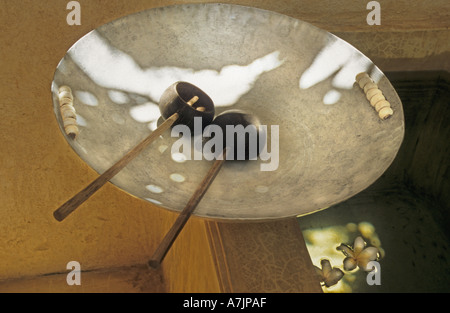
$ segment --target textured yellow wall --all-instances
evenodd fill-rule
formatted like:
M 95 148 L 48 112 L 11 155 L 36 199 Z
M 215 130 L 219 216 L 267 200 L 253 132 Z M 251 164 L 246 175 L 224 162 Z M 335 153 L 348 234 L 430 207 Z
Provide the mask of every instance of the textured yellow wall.
M 56 66 L 69 47 L 92 29 L 125 15 L 153 7 L 185 2 L 183 1 L 151 1 L 137 0 L 81 1 L 82 19 L 80 26 L 67 26 L 66 21 L 66 0 L 42 1 L 23 0 L 19 1 L 0 0 L 0 138 L 0 280 L 29 277 L 52 273 L 67 273 L 66 264 L 73 259 L 80 262 L 83 270 L 91 270 L 135 265 L 145 263 L 174 220 L 175 215 L 129 195 L 109 184 L 105 186 L 66 221 L 59 223 L 53 219 L 52 212 L 65 201 L 98 176 L 71 149 L 60 132 L 52 108 L 50 86 Z M 382 1 L 382 25 L 377 28 L 366 24 L 366 1 L 297 1 L 293 0 L 271 1 L 242 1 L 222 1 L 259 7 L 302 19 L 340 35 L 379 63 L 382 70 L 448 67 L 448 63 L 442 64 L 449 52 L 449 1 Z M 180 277 L 183 266 L 182 257 L 186 257 L 194 267 L 191 274 L 206 268 L 205 276 L 213 276 L 212 258 L 206 254 L 199 260 L 192 260 L 192 255 L 184 256 L 183 245 L 193 245 L 195 251 L 207 247 L 208 242 L 203 221 L 194 217 L 188 224 L 167 259 L 168 265 L 157 274 L 164 278 L 150 290 L 187 291 L 219 291 L 218 282 L 204 277 Z M 0 285 L 0 292 L 15 284 L 7 282 Z M 117 281 L 126 280 L 121 272 L 117 271 Z M 119 291 L 127 291 L 130 285 L 119 285 Z M 93 285 L 93 290 L 101 290 L 103 284 Z M 43 284 L 54 284 L 50 278 L 45 278 Z M 56 275 L 54 279 L 65 279 L 65 275 Z
M 1 67 L 0 136 L 0 230 L 0 280 L 54 273 L 67 273 L 66 264 L 72 260 L 80 262 L 83 271 L 145 263 L 149 258 L 176 216 L 119 190 L 108 183 L 66 220 L 61 223 L 54 220 L 52 213 L 56 208 L 98 176 L 71 149 L 60 132 L 53 112 L 50 88 L 55 68 L 69 47 L 90 30 L 122 15 L 147 8 L 162 3 L 155 1 L 136 1 L 132 2 L 116 1 L 91 1 L 82 3 L 82 25 L 69 27 L 66 23 L 66 1 L 0 1 L 1 41 L 0 57 Z M 207 237 L 196 241 L 207 246 Z M 189 223 L 194 225 L 203 222 L 194 220 Z M 181 236 L 179 245 L 185 239 Z

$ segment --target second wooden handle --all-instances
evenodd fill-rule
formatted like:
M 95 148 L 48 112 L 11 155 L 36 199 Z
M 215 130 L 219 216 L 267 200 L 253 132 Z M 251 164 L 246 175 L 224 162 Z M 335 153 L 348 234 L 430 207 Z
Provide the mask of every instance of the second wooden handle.
M 219 172 L 225 160 L 225 151 L 223 157 L 224 158 L 216 160 L 200 184 L 195 191 L 185 207 L 180 214 L 156 250 L 151 259 L 148 263 L 151 268 L 158 268 L 169 250 L 191 215 L 201 200 Z

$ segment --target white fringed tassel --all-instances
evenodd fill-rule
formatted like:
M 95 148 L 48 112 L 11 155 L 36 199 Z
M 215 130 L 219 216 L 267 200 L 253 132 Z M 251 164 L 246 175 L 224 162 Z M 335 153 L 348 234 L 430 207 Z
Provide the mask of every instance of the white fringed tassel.
M 390 104 L 386 99 L 381 90 L 379 89 L 377 84 L 373 82 L 373 81 L 367 73 L 363 72 L 356 75 L 356 81 L 365 94 L 367 99 L 377 112 L 381 120 L 387 119 L 393 115 L 393 111 Z
M 60 106 L 60 110 L 63 121 L 64 129 L 66 133 L 69 137 L 73 139 L 79 134 L 79 130 L 77 124 L 76 117 L 76 113 L 75 109 L 73 105 L 73 97 L 72 92 L 70 87 L 66 86 L 61 86 L 59 89 L 59 94 L 58 94 Z

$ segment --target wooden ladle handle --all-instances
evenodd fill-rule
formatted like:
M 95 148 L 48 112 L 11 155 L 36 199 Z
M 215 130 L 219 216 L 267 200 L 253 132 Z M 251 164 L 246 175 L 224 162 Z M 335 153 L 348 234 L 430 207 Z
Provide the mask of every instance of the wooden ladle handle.
M 215 178 L 219 172 L 225 160 L 225 151 L 223 157 L 224 158 L 216 160 L 206 175 L 193 194 L 189 201 L 176 220 L 154 253 L 150 261 L 148 262 L 149 266 L 155 269 L 159 267 L 167 253 L 193 212 Z
M 132 160 L 145 148 L 162 134 L 166 130 L 172 126 L 179 116 L 179 113 L 175 113 L 167 119 L 155 130 L 147 137 L 126 154 L 122 158 L 86 187 L 66 202 L 53 213 L 54 218 L 59 221 L 63 220 L 106 183 L 111 179 Z

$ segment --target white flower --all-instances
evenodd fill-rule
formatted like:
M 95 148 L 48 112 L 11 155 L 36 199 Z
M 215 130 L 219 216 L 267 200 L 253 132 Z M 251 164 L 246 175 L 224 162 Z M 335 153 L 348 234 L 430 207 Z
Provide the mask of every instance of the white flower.
M 346 257 L 343 262 L 344 270 L 350 271 L 356 268 L 357 266 L 361 269 L 367 271 L 367 265 L 370 261 L 374 261 L 378 259 L 379 255 L 379 250 L 375 247 L 365 247 L 366 245 L 362 237 L 358 236 L 355 240 L 352 248 L 346 245 L 342 244 L 335 249 L 342 251 Z
M 320 278 L 320 282 L 324 284 L 327 288 L 328 287 L 332 286 L 338 283 L 340 279 L 344 276 L 344 273 L 338 268 L 334 267 L 332 268 L 329 260 L 324 258 L 321 262 L 322 269 L 321 269 L 316 266 L 314 266 L 315 269 Z

